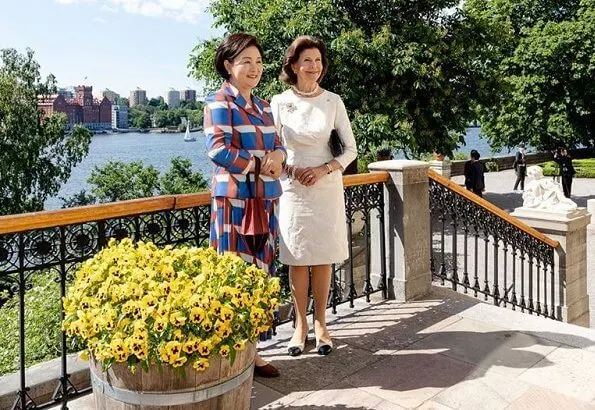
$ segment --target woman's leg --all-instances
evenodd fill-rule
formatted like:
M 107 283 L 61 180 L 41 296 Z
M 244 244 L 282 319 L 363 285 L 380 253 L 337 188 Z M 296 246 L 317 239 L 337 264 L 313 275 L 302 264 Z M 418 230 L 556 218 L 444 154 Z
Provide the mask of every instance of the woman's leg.
M 294 305 L 295 317 L 296 317 L 294 334 L 290 342 L 290 345 L 299 345 L 303 342 L 308 330 L 308 326 L 306 313 L 308 303 L 309 271 L 308 266 L 290 266 L 289 271 L 289 276 L 291 289 Z
M 332 265 L 318 265 L 312 267 L 312 288 L 314 300 L 314 327 L 316 336 L 319 341 L 330 342 L 330 336 L 327 328 L 326 319 L 326 311 L 331 279 L 332 269 Z

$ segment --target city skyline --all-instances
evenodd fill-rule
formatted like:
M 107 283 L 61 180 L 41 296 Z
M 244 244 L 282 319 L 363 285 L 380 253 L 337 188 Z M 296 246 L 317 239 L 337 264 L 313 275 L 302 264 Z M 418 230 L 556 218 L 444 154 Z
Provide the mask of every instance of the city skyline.
M 212 28 L 212 16 L 205 11 L 207 0 L 52 0 L 41 2 L 34 0 L 23 0 L 5 8 L 0 16 L 0 48 L 15 48 L 22 54 L 28 46 L 35 52 L 35 59 L 40 64 L 42 76 L 55 75 L 60 88 L 82 85 L 92 85 L 95 93 L 108 89 L 128 98 L 129 93 L 138 88 L 146 90 L 148 98 L 165 97 L 171 88 L 176 90 L 195 89 L 200 96 L 203 84 L 187 76 L 189 71 L 187 66 L 191 50 L 201 40 L 212 38 L 222 31 Z

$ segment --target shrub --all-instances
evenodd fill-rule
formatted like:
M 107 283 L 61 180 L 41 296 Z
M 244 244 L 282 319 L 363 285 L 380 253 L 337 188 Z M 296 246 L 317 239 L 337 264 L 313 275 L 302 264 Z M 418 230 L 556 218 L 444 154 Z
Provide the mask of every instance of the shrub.
M 489 160 L 485 162 L 485 167 L 488 173 L 489 172 L 497 172 L 499 171 L 499 167 L 497 162 L 492 159 Z
M 595 158 L 586 159 L 573 160 L 573 166 L 577 172 L 575 177 L 580 178 L 595 178 Z M 539 164 L 543 169 L 544 176 L 559 176 L 559 168 L 557 163 L 553 161 L 550 161 L 545 163 Z
M 358 173 L 367 173 L 369 172 L 368 167 L 368 165 L 376 161 L 376 156 L 375 152 L 369 152 L 367 153 L 358 155 L 357 163 Z
M 32 289 L 25 291 L 25 346 L 26 366 L 55 358 L 60 355 L 61 326 L 60 321 L 60 291 L 59 284 L 54 281 L 54 277 L 46 272 L 34 272 L 31 277 Z M 0 374 L 10 373 L 19 370 L 19 298 L 18 293 L 11 296 L 0 309 Z
M 465 152 L 455 152 L 454 156 L 454 160 L 465 160 L 469 159 L 469 155 L 464 153 Z

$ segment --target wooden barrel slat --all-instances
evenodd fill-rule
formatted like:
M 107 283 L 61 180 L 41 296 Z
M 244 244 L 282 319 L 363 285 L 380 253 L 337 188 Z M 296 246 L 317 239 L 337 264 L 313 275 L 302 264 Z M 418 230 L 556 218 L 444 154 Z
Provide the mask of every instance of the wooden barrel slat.
M 210 359 L 210 368 L 203 372 L 197 372 L 192 368 L 191 364 L 185 367 L 185 379 L 179 378 L 170 366 L 163 366 L 161 374 L 156 366 L 151 367 L 147 373 L 139 368 L 135 374 L 130 373 L 124 364 L 114 364 L 107 372 L 103 372 L 99 363 L 91 361 L 90 366 L 93 377 L 99 379 L 94 387 L 95 402 L 97 410 L 206 410 L 249 409 L 253 376 L 251 370 L 254 360 L 256 350 L 254 344 L 249 344 L 244 351 L 237 352 L 236 359 L 232 367 L 227 359 L 214 358 Z M 141 393 L 162 392 L 166 394 L 175 394 L 174 400 L 180 401 L 180 393 L 187 393 L 188 397 L 205 395 L 207 389 L 211 394 L 227 387 L 231 390 L 201 402 L 173 405 L 165 405 L 168 398 L 160 394 L 158 399 L 147 394 L 141 400 L 135 392 Z M 147 398 L 154 399 L 163 402 L 161 406 L 127 403 L 111 396 L 112 394 L 118 397 L 129 397 L 121 400 L 130 400 L 139 403 L 146 403 Z M 97 386 L 106 381 L 111 387 L 105 386 L 109 391 L 104 392 Z M 235 388 L 228 387 L 235 384 Z M 242 382 L 243 376 L 247 379 Z

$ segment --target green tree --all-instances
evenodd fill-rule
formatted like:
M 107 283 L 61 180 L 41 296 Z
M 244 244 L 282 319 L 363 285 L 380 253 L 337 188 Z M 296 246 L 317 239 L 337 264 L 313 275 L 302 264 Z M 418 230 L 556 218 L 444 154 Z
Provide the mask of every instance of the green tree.
M 181 102 L 180 100 L 180 104 L 179 108 L 192 110 L 196 110 L 198 105 L 196 101 L 188 100 L 182 100 Z
M 155 108 L 159 110 L 167 110 L 168 106 L 165 102 L 164 98 L 160 96 L 157 98 L 151 98 L 148 104 L 150 106 Z
M 482 126 L 482 132 L 487 135 L 494 148 L 513 147 L 523 140 L 540 149 L 551 149 L 559 145 L 592 145 L 595 131 L 595 85 L 592 80 L 595 74 L 595 0 L 501 0 L 497 1 L 479 0 L 470 0 L 465 3 L 464 12 L 478 29 L 478 36 L 484 39 L 483 52 L 480 59 L 487 68 L 485 74 L 493 86 L 480 94 L 478 109 Z
M 91 173 L 87 182 L 93 186 L 91 191 L 100 203 L 111 202 L 155 196 L 159 191 L 159 173 L 152 165 L 144 166 L 141 161 L 126 163 L 119 161 L 109 161 L 103 168 L 95 167 Z
M 453 10 L 459 1 L 451 0 L 316 0 L 283 0 L 272 2 L 265 0 L 216 0 L 211 2 L 210 10 L 215 19 L 215 24 L 229 33 L 241 31 L 256 34 L 264 47 L 265 70 L 258 93 L 267 99 L 286 88 L 277 80 L 286 48 L 297 35 L 310 34 L 322 38 L 329 49 L 330 68 L 322 86 L 341 95 L 350 114 L 360 149 L 365 152 L 382 145 L 400 148 L 411 154 L 438 151 L 448 154 L 463 140 L 467 122 L 473 118 L 473 102 L 481 75 L 480 68 L 473 65 L 467 42 L 473 39 L 472 34 L 463 24 L 463 14 Z M 190 57 L 189 67 L 195 77 L 206 82 L 206 92 L 214 89 L 221 83 L 214 70 L 213 61 L 215 50 L 221 39 L 213 39 L 198 43 Z
M 202 127 L 203 123 L 204 115 L 204 111 L 201 107 L 201 109 L 199 109 L 188 112 L 188 117 L 193 127 L 198 127 L 196 126 Z
M 115 102 L 118 105 L 125 106 L 129 107 L 129 100 L 126 98 L 122 97 L 118 97 Z
M 152 125 L 151 116 L 151 112 L 145 109 L 135 107 L 129 110 L 129 123 L 132 127 L 139 128 L 150 128 Z
M 46 199 L 57 194 L 61 185 L 68 180 L 72 169 L 87 155 L 92 134 L 83 127 L 74 127 L 71 133 L 66 133 L 67 118 L 62 114 L 54 115 L 47 118 L 38 109 L 38 96 L 45 97 L 56 92 L 56 80 L 51 74 L 43 83 L 40 74 L 40 66 L 34 59 L 34 52 L 28 48 L 24 55 L 13 49 L 2 49 L 0 53 L 0 196 L 0 215 L 12 214 L 42 210 Z
M 62 208 L 69 208 L 79 206 L 91 205 L 97 203 L 97 198 L 91 194 L 87 194 L 86 190 L 82 190 L 72 196 L 68 198 L 62 197 L 58 198 L 62 201 Z
M 192 173 L 192 165 L 190 160 L 178 156 L 171 159 L 171 167 L 165 175 L 160 180 L 160 194 L 165 195 L 190 193 L 194 193 L 206 190 L 208 186 L 206 181 L 200 172 Z

